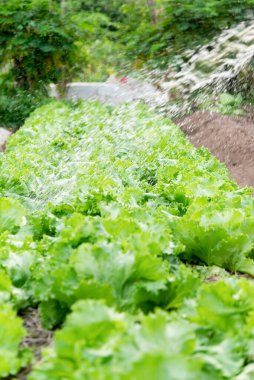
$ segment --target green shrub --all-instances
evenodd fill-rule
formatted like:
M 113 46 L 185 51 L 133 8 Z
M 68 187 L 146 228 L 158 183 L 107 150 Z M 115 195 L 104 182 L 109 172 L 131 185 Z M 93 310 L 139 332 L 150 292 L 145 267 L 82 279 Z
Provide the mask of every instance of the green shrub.
M 15 130 L 22 126 L 26 118 L 38 107 L 49 102 L 51 100 L 48 96 L 45 91 L 37 90 L 30 92 L 26 90 L 20 89 L 13 90 L 9 92 L 5 92 L 0 95 L 0 126 L 6 128 Z
M 5 65 L 9 65 L 9 73 L 11 74 L 16 86 L 20 88 L 33 90 L 53 81 L 64 81 L 75 65 L 75 39 L 70 21 L 61 12 L 61 8 L 55 2 L 48 0 L 22 0 L 17 2 L 16 0 L 2 0 L 0 7 L 0 37 L 1 45 L 0 54 L 1 66 Z
M 243 97 L 239 94 L 238 95 L 234 95 L 229 93 L 223 93 L 219 95 L 217 100 L 216 100 L 212 97 L 202 104 L 201 108 L 207 110 L 217 112 L 226 115 L 236 116 L 240 116 L 244 115 L 243 107 L 244 105 L 244 101 Z
M 132 25 L 132 29 L 123 37 L 127 42 L 127 50 L 130 56 L 143 59 L 154 58 L 158 61 L 163 61 L 162 57 L 167 57 L 166 64 L 170 57 L 174 56 L 177 52 L 191 48 L 208 41 L 215 35 L 224 29 L 242 21 L 246 19 L 253 10 L 254 4 L 253 0 L 172 0 L 154 1 L 158 15 L 156 24 L 152 24 L 148 16 L 147 12 L 133 12 L 135 18 L 139 17 L 139 21 Z M 131 6 L 135 8 L 134 1 L 128 2 L 128 10 Z M 144 10 L 147 2 L 143 2 L 143 8 Z

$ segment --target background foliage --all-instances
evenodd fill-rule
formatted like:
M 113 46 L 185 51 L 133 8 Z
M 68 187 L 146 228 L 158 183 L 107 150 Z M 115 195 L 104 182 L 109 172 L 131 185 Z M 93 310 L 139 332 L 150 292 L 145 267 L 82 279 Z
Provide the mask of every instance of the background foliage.
M 121 75 L 135 68 L 139 68 L 148 63 L 154 66 L 166 65 L 180 56 L 180 62 L 184 57 L 185 51 L 206 42 L 221 30 L 247 18 L 253 13 L 254 0 L 134 0 L 20 0 L 0 0 L 0 84 L 1 88 L 0 109 L 0 125 L 13 126 L 17 127 L 23 123 L 26 116 L 40 103 L 39 98 L 44 104 L 46 95 L 45 88 L 48 83 L 53 82 L 64 85 L 67 81 L 105 81 L 110 74 Z M 38 91 L 43 93 L 38 97 Z
M 23 0 L 19 1 L 11 0 L 2 0 L 0 8 L 0 47 L 1 72 L 0 83 L 1 87 L 0 108 L 0 124 L 8 127 L 16 128 L 22 124 L 27 116 L 38 106 L 45 103 L 47 95 L 47 84 L 51 82 L 65 83 L 71 76 L 75 70 L 75 54 L 76 50 L 74 32 L 71 24 L 58 5 L 48 0 Z
M 38 86 L 45 85 L 51 81 L 58 81 L 63 79 L 67 72 L 70 72 L 73 64 L 74 42 L 75 40 L 71 30 L 72 25 L 68 22 L 65 22 L 66 17 L 60 13 L 60 8 L 51 3 L 49 0 L 22 0 L 18 2 L 14 0 L 9 0 L 4 2 L 0 9 L 0 20 L 1 60 L 3 64 L 9 65 L 9 70 L 18 87 L 32 90 Z

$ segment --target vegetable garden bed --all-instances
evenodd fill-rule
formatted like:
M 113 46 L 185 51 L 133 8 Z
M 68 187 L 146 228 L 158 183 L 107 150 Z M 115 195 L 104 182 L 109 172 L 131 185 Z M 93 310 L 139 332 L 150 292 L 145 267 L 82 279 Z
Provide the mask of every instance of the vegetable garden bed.
M 95 102 L 82 103 L 76 106 L 56 102 L 38 109 L 26 122 L 22 129 L 10 138 L 5 155 L 1 155 L 0 188 L 0 234 L 1 244 L 0 301 L 2 306 L 0 312 L 0 377 L 4 378 L 32 364 L 29 380 L 138 379 L 164 380 L 225 379 L 245 380 L 253 378 L 254 285 L 251 279 L 226 277 L 214 283 L 202 283 L 203 273 L 188 264 L 215 265 L 233 272 L 241 272 L 254 275 L 253 247 L 254 203 L 250 189 L 241 189 L 230 179 L 226 168 L 205 149 L 195 149 L 180 130 L 168 120 L 150 111 L 142 104 L 125 105 L 115 108 Z M 31 354 L 29 348 L 22 346 L 26 332 L 17 314 L 31 307 L 38 308 L 44 328 L 54 331 L 52 344 L 46 348 L 40 362 Z

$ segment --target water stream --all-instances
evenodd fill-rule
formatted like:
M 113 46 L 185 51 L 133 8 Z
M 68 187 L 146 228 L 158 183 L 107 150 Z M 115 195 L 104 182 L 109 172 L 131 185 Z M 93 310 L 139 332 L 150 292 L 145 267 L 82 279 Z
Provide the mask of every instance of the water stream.
M 106 83 L 72 83 L 68 84 L 67 93 L 67 97 L 74 100 L 78 98 L 85 99 L 92 98 L 96 98 L 103 102 L 107 102 L 115 105 L 135 100 L 136 99 L 141 99 L 164 115 L 174 118 L 182 114 L 189 113 L 193 108 L 193 104 L 203 103 L 212 94 L 216 94 L 228 91 L 229 87 L 237 81 L 242 74 L 245 81 L 248 75 L 248 69 L 254 56 L 254 21 L 251 19 L 224 31 L 217 37 L 208 44 L 200 47 L 195 50 L 184 51 L 184 61 L 177 70 L 172 66 L 168 66 L 167 70 L 162 71 L 158 69 L 151 70 L 145 69 L 126 78 L 123 82 L 114 77 L 110 77 Z M 51 96 L 57 96 L 56 88 L 53 84 L 51 87 Z
M 238 80 L 241 75 L 246 79 L 250 65 L 254 56 L 254 21 L 250 21 L 241 23 L 236 26 L 224 31 L 210 43 L 195 50 L 185 52 L 185 62 L 181 64 L 179 71 L 170 66 L 164 71 L 156 69 L 152 71 L 144 70 L 143 74 L 147 79 L 149 83 L 153 85 L 154 90 L 144 91 L 142 98 L 154 107 L 159 107 L 160 111 L 172 117 L 178 114 L 180 110 L 186 113 L 191 106 L 192 100 L 196 101 L 200 93 L 202 94 L 202 102 L 206 96 L 227 91 L 234 81 Z M 142 87 L 141 82 L 138 83 Z

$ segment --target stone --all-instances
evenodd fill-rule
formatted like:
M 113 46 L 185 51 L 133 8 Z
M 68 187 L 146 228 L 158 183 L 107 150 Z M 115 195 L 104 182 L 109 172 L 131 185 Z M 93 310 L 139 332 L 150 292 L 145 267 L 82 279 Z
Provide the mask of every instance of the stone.
M 2 153 L 5 149 L 6 144 L 7 140 L 11 134 L 11 132 L 10 131 L 3 128 L 0 128 L 0 150 Z

